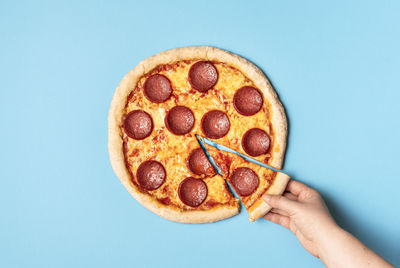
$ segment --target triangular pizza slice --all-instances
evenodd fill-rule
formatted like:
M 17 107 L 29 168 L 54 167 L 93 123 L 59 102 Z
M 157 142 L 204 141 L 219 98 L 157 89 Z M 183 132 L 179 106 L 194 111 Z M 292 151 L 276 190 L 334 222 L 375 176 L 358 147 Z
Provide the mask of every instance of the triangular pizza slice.
M 266 194 L 272 194 L 279 195 L 283 193 L 289 180 L 289 176 L 283 173 L 274 171 L 272 170 L 247 161 L 235 154 L 220 151 L 213 147 L 206 144 L 204 145 L 211 157 L 212 157 L 226 179 L 240 198 L 249 213 L 249 220 L 254 221 L 268 213 L 271 208 L 268 204 L 264 202 L 262 196 Z

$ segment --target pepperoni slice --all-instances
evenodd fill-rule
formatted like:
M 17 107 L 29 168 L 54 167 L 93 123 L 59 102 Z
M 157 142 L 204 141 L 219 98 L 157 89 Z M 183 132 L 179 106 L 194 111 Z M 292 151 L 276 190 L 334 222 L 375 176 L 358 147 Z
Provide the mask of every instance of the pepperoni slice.
M 192 65 L 189 71 L 189 76 L 188 74 L 189 81 L 192 87 L 197 90 L 201 92 L 205 92 L 213 87 L 217 82 L 218 78 L 218 74 L 217 70 L 213 64 L 211 62 L 207 61 L 199 61 Z
M 201 126 L 203 132 L 208 138 L 217 139 L 221 138 L 227 134 L 230 128 L 230 122 L 228 117 L 224 112 L 217 110 L 212 110 L 205 114 L 202 119 Z
M 179 186 L 178 193 L 179 197 L 183 203 L 187 205 L 192 207 L 196 207 L 202 204 L 206 198 L 208 194 L 208 191 L 206 183 L 200 179 L 198 179 L 191 177 L 189 177 L 184 180 L 183 180 Z
M 244 150 L 248 155 L 253 156 L 258 156 L 267 153 L 270 145 L 270 139 L 268 135 L 264 130 L 258 128 L 254 128 L 249 130 L 243 135 L 242 142 L 242 146 Z
M 150 135 L 153 129 L 153 122 L 151 116 L 147 113 L 141 110 L 134 110 L 129 113 L 125 118 L 123 123 L 123 127 L 125 131 L 126 134 L 131 138 L 138 140 L 144 139 Z
M 152 160 L 148 160 L 148 161 L 143 162 L 139 167 L 136 174 L 137 179 L 139 184 L 143 189 L 148 190 L 153 190 L 157 189 L 164 183 L 166 176 L 166 172 L 162 164 L 156 161 Z
M 233 98 L 233 101 L 235 109 L 241 114 L 246 116 L 250 116 L 256 114 L 262 108 L 263 102 L 263 97 L 259 90 L 253 87 L 247 86 L 245 86 L 236 91 L 236 92 Z
M 161 103 L 165 101 L 170 98 L 172 91 L 172 89 L 170 81 L 166 76 L 160 74 L 156 74 L 151 76 L 145 81 L 144 88 L 144 94 L 148 100 L 149 99 L 152 102 L 157 103 Z
M 204 152 L 201 148 L 197 148 L 190 153 L 187 163 L 188 163 L 188 168 L 194 173 L 198 175 L 202 175 L 202 174 L 206 175 L 210 175 L 214 174 L 214 170 L 212 166 Z
M 259 179 L 257 175 L 252 169 L 244 167 L 240 167 L 240 168 L 235 169 L 230 179 L 230 181 L 235 190 L 239 195 L 243 196 L 247 196 L 252 194 L 257 188 L 259 184 Z
M 194 125 L 195 119 L 194 115 L 190 109 L 184 106 L 175 106 L 168 112 L 165 118 L 165 124 L 169 130 L 171 132 L 176 135 L 182 135 L 186 134 L 190 132 Z

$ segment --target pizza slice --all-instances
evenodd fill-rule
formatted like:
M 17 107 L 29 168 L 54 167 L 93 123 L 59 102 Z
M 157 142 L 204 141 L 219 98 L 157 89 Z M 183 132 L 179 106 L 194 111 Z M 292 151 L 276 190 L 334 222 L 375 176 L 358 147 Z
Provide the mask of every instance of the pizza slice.
M 271 207 L 263 201 L 263 195 L 268 194 L 281 195 L 284 191 L 290 178 L 286 174 L 268 169 L 253 163 L 247 161 L 235 154 L 220 151 L 210 145 L 204 144 L 206 149 L 217 165 L 226 179 L 240 198 L 249 213 L 249 221 L 255 221 L 270 211 Z

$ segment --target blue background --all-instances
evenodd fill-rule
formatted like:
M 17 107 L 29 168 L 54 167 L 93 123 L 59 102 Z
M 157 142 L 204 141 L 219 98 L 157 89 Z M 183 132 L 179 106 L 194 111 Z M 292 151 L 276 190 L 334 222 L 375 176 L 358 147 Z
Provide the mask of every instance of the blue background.
M 288 230 L 264 220 L 249 224 L 245 209 L 240 215 L 217 223 L 193 225 L 170 222 L 151 213 L 136 202 L 121 185 L 110 166 L 107 149 L 107 113 L 112 96 L 121 78 L 141 60 L 166 49 L 191 45 L 212 45 L 243 55 L 262 68 L 271 80 L 286 108 L 290 122 L 289 144 L 284 170 L 293 177 L 314 187 L 321 192 L 337 221 L 373 249 L 396 265 L 400 265 L 399 190 L 400 113 L 399 91 L 400 59 L 400 5 L 394 1 L 273 1 L 263 2 L 239 1 L 225 4 L 212 1 L 150 2 L 83 1 L 35 2 L 0 1 L 0 139 L 1 145 L 0 162 L 0 267 L 177 267 L 238 266 L 321 267 L 321 262 L 307 253 Z

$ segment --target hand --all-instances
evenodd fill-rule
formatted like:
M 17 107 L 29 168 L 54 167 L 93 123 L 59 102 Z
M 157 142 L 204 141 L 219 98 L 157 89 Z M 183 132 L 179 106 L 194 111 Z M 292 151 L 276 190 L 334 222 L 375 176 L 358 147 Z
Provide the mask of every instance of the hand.
M 282 196 L 276 195 L 265 195 L 264 199 L 272 208 L 270 212 L 264 216 L 264 218 L 281 225 L 294 233 L 304 248 L 313 255 L 321 259 L 324 264 L 329 267 L 395 267 L 367 247 L 356 238 L 349 233 L 339 227 L 332 218 L 323 200 L 317 191 L 297 181 L 292 180 L 288 183 L 286 191 Z
M 328 210 L 323 200 L 317 191 L 308 187 L 302 183 L 292 180 L 288 183 L 286 191 L 282 196 L 276 195 L 268 195 L 264 196 L 264 200 L 273 208 L 270 212 L 264 216 L 264 218 L 273 222 L 281 225 L 294 233 L 304 248 L 314 256 L 320 257 L 318 245 L 318 241 L 321 236 L 329 230 L 337 227 Z

